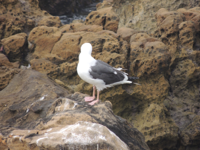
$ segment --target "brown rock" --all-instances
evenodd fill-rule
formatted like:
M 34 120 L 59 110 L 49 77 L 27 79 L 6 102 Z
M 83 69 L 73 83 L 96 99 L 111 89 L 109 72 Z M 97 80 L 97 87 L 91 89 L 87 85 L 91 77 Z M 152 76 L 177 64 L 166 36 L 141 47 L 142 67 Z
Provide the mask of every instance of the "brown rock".
M 113 4 L 113 0 L 103 0 L 103 2 L 98 3 L 96 6 L 97 10 L 108 7 L 111 7 Z
M 0 38 L 6 38 L 12 35 L 19 33 L 24 32 L 28 34 L 35 26 L 39 21 L 40 23 L 39 24 L 51 26 L 60 26 L 60 21 L 58 17 L 54 17 L 49 15 L 46 11 L 42 11 L 39 7 L 39 3 L 38 0 L 19 0 L 21 1 L 15 0 L 12 1 L 10 0 L 6 1 L 1 1 L 0 6 Z M 45 19 L 41 19 L 44 17 Z
M 186 22 L 182 22 L 179 26 L 179 36 L 181 43 L 179 43 L 183 46 L 187 47 L 189 49 L 193 49 L 194 44 L 195 40 L 195 26 L 194 22 L 190 21 L 184 21 Z
M 6 55 L 11 62 L 18 61 L 23 61 L 23 60 L 27 53 L 27 48 L 26 50 L 27 44 L 27 34 L 25 33 L 21 33 L 14 35 L 7 38 L 5 38 L 1 40 L 2 44 L 4 47 Z
M 60 29 L 60 31 L 63 33 L 69 32 L 67 33 L 72 33 L 73 31 L 73 29 L 72 29 L 70 24 L 68 24 L 61 26 Z
M 79 44 L 81 39 L 82 38 L 80 34 L 74 33 L 64 33 L 60 39 L 53 47 L 51 53 L 54 54 L 64 61 L 70 62 L 74 61 L 78 59 L 78 55 L 80 52 Z
M 156 25 L 156 21 L 154 17 L 155 13 L 161 8 L 165 8 L 168 10 L 172 11 L 176 10 L 180 8 L 185 8 L 187 9 L 199 6 L 199 2 L 197 1 L 190 1 L 186 0 L 178 1 L 169 0 L 167 1 L 151 0 L 139 1 L 131 0 L 127 1 L 121 0 L 116 0 L 114 1 L 113 2 L 113 10 L 117 15 L 120 18 L 119 23 L 119 28 L 122 27 L 126 27 L 131 28 L 137 31 L 140 31 L 153 32 L 157 29 Z
M 131 38 L 132 44 L 131 42 L 130 61 L 131 62 L 130 69 L 131 73 L 137 75 L 138 77 L 143 76 L 154 74 L 156 73 L 157 74 L 165 71 L 165 68 L 168 68 L 170 60 L 170 54 L 169 54 L 167 46 L 163 43 L 161 42 L 157 39 L 151 38 L 146 34 L 142 33 L 140 33 L 133 35 Z
M 43 59 L 33 59 L 30 61 L 31 67 L 31 68 L 38 71 L 42 73 L 44 73 L 54 78 L 56 78 L 58 74 L 56 74 L 57 70 L 57 65 L 54 64 L 50 61 Z
M 12 79 L 14 75 L 18 73 L 19 71 L 18 67 L 19 65 L 11 63 L 8 59 L 4 54 L 0 53 L 0 90 L 4 89 L 9 83 L 11 79 Z
M 127 40 L 125 41 L 130 42 L 130 37 L 136 32 L 134 30 L 130 28 L 122 27 L 123 28 L 119 28 L 117 31 L 117 34 L 121 36 L 123 39 L 123 40 Z
M 37 26 L 41 26 L 56 27 L 60 27 L 61 26 L 61 22 L 58 16 L 47 16 L 43 17 L 38 23 Z
M 29 43 L 29 49 L 31 49 L 31 51 L 34 51 L 33 56 L 35 58 L 41 58 L 41 57 L 45 58 L 45 54 L 47 58 L 48 56 L 51 52 L 53 48 L 53 47 L 57 41 L 61 38 L 61 32 L 55 27 L 40 26 L 35 28 L 30 32 L 30 34 L 28 39 Z
M 119 19 L 117 15 L 112 11 L 112 7 L 106 7 L 108 8 L 103 8 L 96 11 L 92 11 L 86 18 L 85 24 L 88 25 L 88 24 L 93 25 L 98 25 L 103 26 L 103 29 L 112 31 L 117 32 L 118 27 L 118 23 Z
M 1 119 L 0 128 L 6 140 L 6 145 L 10 150 L 24 148 L 36 149 L 42 147 L 46 149 L 55 149 L 59 144 L 59 148 L 69 148 L 86 146 L 83 148 L 92 149 L 98 147 L 102 149 L 118 149 L 119 147 L 124 150 L 129 149 L 140 149 L 147 150 L 149 149 L 145 142 L 142 134 L 136 129 L 131 126 L 126 120 L 114 115 L 111 109 L 107 104 L 101 103 L 90 108 L 84 101 L 83 99 L 85 95 L 79 93 L 69 94 L 66 90 L 59 86 L 49 79 L 45 75 L 33 70 L 24 70 L 14 77 L 10 84 L 5 89 L 0 92 L 0 102 L 8 106 L 5 108 L 1 109 L 0 118 Z M 6 138 L 7 135 L 13 135 L 10 137 Z M 11 125 L 11 129 L 7 127 Z M 47 136 L 50 137 L 48 141 Z
M 86 31 L 87 32 L 96 32 L 104 30 L 103 29 L 103 27 L 98 25 L 83 25 L 77 28 L 73 28 L 74 32 Z

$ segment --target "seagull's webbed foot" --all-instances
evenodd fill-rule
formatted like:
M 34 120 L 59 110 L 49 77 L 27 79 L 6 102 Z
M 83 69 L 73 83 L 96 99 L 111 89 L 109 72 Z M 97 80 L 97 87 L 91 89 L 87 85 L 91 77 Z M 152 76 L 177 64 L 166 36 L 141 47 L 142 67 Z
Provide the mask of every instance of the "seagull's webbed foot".
M 89 102 L 89 105 L 93 105 L 97 103 L 99 100 L 94 100 L 96 101 L 92 101 L 90 104 Z
M 85 97 L 85 101 L 88 102 L 93 101 L 95 98 L 95 89 L 96 91 L 95 87 L 96 88 L 93 84 L 93 96 L 91 97 Z
M 85 97 L 85 101 L 88 102 L 92 101 L 96 98 L 92 96 L 93 97 Z
M 97 99 L 89 103 L 89 105 L 93 105 L 99 102 L 99 93 L 100 93 L 97 89 Z

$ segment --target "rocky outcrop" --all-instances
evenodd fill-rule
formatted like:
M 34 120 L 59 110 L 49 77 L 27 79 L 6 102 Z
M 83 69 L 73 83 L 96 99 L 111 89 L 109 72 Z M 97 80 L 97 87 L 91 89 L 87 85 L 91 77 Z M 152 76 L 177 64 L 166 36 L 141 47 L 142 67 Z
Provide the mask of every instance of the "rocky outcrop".
M 132 132 L 124 126 L 125 121 L 121 118 L 113 119 L 110 123 L 106 113 L 114 113 L 126 119 L 145 136 L 145 140 L 149 147 L 154 150 L 189 149 L 199 149 L 199 109 L 200 77 L 199 24 L 200 8 L 196 7 L 191 9 L 186 9 L 182 8 L 177 10 L 169 11 L 165 8 L 157 9 L 162 2 L 157 2 L 159 5 L 154 5 L 156 12 L 153 21 L 151 25 L 151 17 L 144 19 L 148 22 L 139 21 L 153 13 L 140 13 L 140 7 L 134 8 L 134 16 L 138 11 L 140 17 L 134 18 L 139 22 L 134 25 L 134 29 L 129 28 L 129 24 L 125 27 L 118 28 L 119 21 L 117 14 L 112 10 L 119 7 L 118 1 L 107 0 L 98 5 L 98 10 L 90 13 L 85 22 L 77 21 L 60 27 L 59 23 L 53 22 L 46 22 L 41 21 L 41 25 L 33 29 L 28 36 L 28 40 L 29 52 L 26 59 L 31 65 L 32 69 L 36 70 L 45 74 L 63 87 L 67 89 L 67 95 L 63 94 L 63 89 L 53 90 L 48 88 L 55 86 L 51 84 L 47 85 L 41 82 L 45 86 L 40 90 L 49 91 L 53 94 L 51 99 L 45 96 L 44 100 L 49 100 L 50 104 L 43 100 L 43 94 L 37 94 L 37 88 L 29 93 L 36 91 L 37 95 L 35 99 L 30 96 L 21 96 L 20 105 L 27 99 L 31 101 L 23 105 L 26 109 L 19 107 L 19 111 L 17 109 L 19 105 L 10 106 L 8 111 L 3 102 L 2 109 L 10 115 L 18 111 L 20 113 L 13 118 L 17 119 L 17 125 L 11 124 L 16 130 L 6 128 L 15 119 L 6 120 L 6 127 L 2 126 L 5 132 L 0 140 L 2 145 L 16 147 L 19 143 L 20 138 L 24 143 L 33 143 L 33 147 L 39 146 L 43 143 L 45 148 L 49 148 L 45 141 L 52 143 L 51 148 L 57 145 L 47 138 L 53 136 L 65 139 L 59 131 L 63 131 L 71 140 L 74 136 L 68 134 L 68 129 L 72 127 L 78 131 L 83 130 L 88 134 L 96 135 L 97 139 L 93 142 L 99 142 L 99 147 L 114 149 L 113 145 L 106 139 L 107 143 L 102 143 L 102 139 L 99 135 L 104 134 L 108 136 L 115 134 L 121 139 L 119 140 L 113 135 L 111 139 L 122 145 L 121 140 L 132 149 L 130 139 L 130 135 L 122 136 L 120 131 L 126 131 L 132 135 Z M 102 91 L 100 95 L 101 103 L 90 108 L 83 100 L 84 95 L 77 92 L 91 94 L 93 86 L 81 80 L 77 74 L 76 69 L 81 45 L 86 42 L 90 42 L 93 47 L 93 56 L 117 68 L 125 68 L 129 76 L 138 76 L 139 80 L 133 81 L 140 84 L 122 85 L 117 86 Z M 12 58 L 14 61 L 19 60 L 16 49 L 12 49 L 12 39 L 23 41 L 22 37 L 26 37 L 26 33 L 2 40 L 8 42 L 8 48 L 5 48 L 6 52 L 15 52 Z M 132 1 L 126 1 L 128 8 L 120 10 L 129 17 L 128 10 L 132 8 Z M 91 124 L 102 132 L 99 134 L 85 129 Z M 141 4 L 141 8 L 149 8 L 153 7 L 153 3 L 148 1 Z M 176 1 L 171 9 L 175 9 L 184 3 L 188 4 L 190 2 Z M 14 74 L 12 76 L 4 75 L 9 78 L 3 83 L 2 90 L 9 83 Z M 16 64 L 10 63 L 8 59 L 2 63 L 9 64 L 8 68 L 12 70 Z M 35 119 L 32 123 L 28 122 L 30 113 L 32 113 Z M 70 112 L 77 116 L 71 120 L 65 116 L 71 116 Z M 87 147 L 93 149 L 97 147 L 97 144 L 91 145 Z M 46 118 L 42 123 L 37 119 L 42 117 Z M 19 51 L 24 50 L 21 46 L 17 45 Z M 123 125 L 119 132 L 118 123 Z M 146 145 L 140 144 L 144 146 L 137 149 L 145 149 Z M 74 134 L 81 137 L 80 133 L 74 132 Z M 29 128 L 34 135 L 29 135 Z M 104 117 L 102 119 L 96 114 L 100 114 Z M 3 136 L 8 133 L 12 133 L 7 137 Z M 24 89 L 32 90 L 25 86 Z M 61 91 L 60 96 L 56 91 Z M 2 54 L 4 61 L 6 57 Z M 73 127 L 71 125 L 69 122 L 73 122 Z M 135 141 L 142 143 L 139 139 Z M 25 116 L 22 114 L 28 111 Z M 141 22 L 142 29 L 139 28 Z M 145 24 L 150 26 L 145 28 Z M 114 122 L 118 124 L 111 124 Z
M 19 72 L 19 68 L 18 70 L 19 64 L 17 63 L 11 63 L 6 56 L 2 53 L 0 53 L 0 90 L 4 89 L 9 83 L 10 81 L 13 77 L 13 76 Z
M 180 8 L 185 8 L 187 9 L 199 6 L 199 2 L 194 0 L 190 1 L 186 0 L 176 0 L 178 1 L 171 0 L 157 1 L 153 0 L 149 1 L 150 0 L 140 1 L 131 0 L 127 1 L 121 0 L 116 0 L 114 1 L 113 2 L 113 8 L 114 12 L 116 12 L 120 19 L 119 22 L 119 27 L 128 27 L 134 29 L 138 31 L 142 31 L 151 32 L 156 30 L 156 24 L 155 13 L 161 8 L 165 8 L 171 11 L 176 10 Z
M 191 99 L 198 105 L 199 84 L 199 64 L 198 35 L 199 31 L 198 26 L 198 16 L 198 7 L 191 10 L 180 9 L 176 12 L 171 12 L 161 8 L 156 14 L 158 28 L 154 34 L 150 35 L 144 32 L 140 32 L 126 27 L 120 28 L 116 32 L 105 30 L 102 24 L 94 25 L 89 25 L 81 23 L 73 23 L 60 28 L 43 26 L 35 28 L 29 35 L 29 45 L 32 49 L 29 59 L 31 63 L 32 68 L 41 72 L 45 73 L 52 78 L 58 83 L 71 91 L 80 92 L 91 94 L 92 86 L 84 82 L 77 76 L 76 69 L 80 46 L 85 42 L 90 42 L 93 46 L 93 56 L 97 59 L 103 60 L 113 66 L 117 67 L 128 68 L 129 76 L 137 76 L 141 78 L 137 81 L 141 85 L 125 85 L 117 86 L 101 92 L 100 99 L 103 101 L 108 100 L 113 103 L 113 112 L 133 123 L 135 127 L 145 135 L 145 140 L 151 149 L 172 149 L 176 147 L 181 148 L 190 145 L 190 140 L 195 140 L 198 136 L 198 131 L 195 130 L 195 135 L 191 132 L 189 127 L 183 130 L 177 118 L 178 113 L 176 108 L 187 101 L 188 106 Z M 186 100 L 176 104 L 177 94 L 185 95 Z M 198 120 L 184 119 L 188 121 L 192 122 L 192 128 L 196 128 Z M 198 118 L 198 110 L 195 104 L 195 113 L 192 114 Z M 194 14 L 189 17 L 187 13 L 193 11 Z M 88 15 L 89 21 L 96 15 L 90 17 L 92 13 Z M 173 112 L 171 109 L 170 104 L 173 104 Z M 46 45 L 44 41 L 49 41 Z M 183 88 L 185 92 L 180 92 Z M 193 92 L 193 97 L 189 96 Z M 181 115 L 185 116 L 188 112 Z M 198 147 L 198 144 L 192 144 Z
M 27 47 L 27 34 L 25 33 L 19 33 L 17 34 L 16 34 L 7 38 L 2 39 L 1 41 L 5 51 L 5 53 L 8 58 L 11 62 L 15 62 L 17 61 L 22 62 L 26 56 L 28 52 Z
M 24 148 L 27 149 L 39 149 L 41 148 L 46 149 L 69 148 L 98 149 L 119 149 L 126 150 L 130 149 L 143 150 L 147 150 L 149 149 L 145 142 L 142 134 L 138 130 L 134 128 L 124 119 L 113 114 L 112 109 L 112 104 L 108 101 L 92 107 L 88 105 L 84 101 L 84 94 L 78 93 L 71 94 L 66 90 L 59 86 L 45 75 L 33 70 L 26 69 L 15 76 L 8 86 L 0 92 L 0 105 L 1 109 L 0 114 L 0 120 L 2 120 L 0 124 L 1 134 L 0 139 L 0 148 L 7 148 L 11 150 Z
M 105 7 L 107 8 L 98 9 L 97 11 L 93 11 L 89 14 L 88 15 L 86 18 L 85 24 L 88 25 L 88 24 L 95 25 L 99 25 L 103 26 L 104 31 L 105 30 L 109 30 L 115 32 L 117 31 L 118 27 L 119 19 L 117 15 L 117 14 L 112 11 L 112 7 Z
M 50 16 L 46 11 L 42 11 L 39 7 L 39 5 L 38 0 L 1 0 L 0 3 L 0 39 L 6 38 L 12 35 L 23 32 L 25 32 L 27 35 L 35 26 L 43 24 L 41 25 L 51 24 L 51 26 L 54 26 L 55 21 L 56 23 L 55 27 L 56 26 L 61 25 L 61 23 L 59 19 L 54 17 L 49 18 Z M 44 17 L 43 21 L 39 21 Z

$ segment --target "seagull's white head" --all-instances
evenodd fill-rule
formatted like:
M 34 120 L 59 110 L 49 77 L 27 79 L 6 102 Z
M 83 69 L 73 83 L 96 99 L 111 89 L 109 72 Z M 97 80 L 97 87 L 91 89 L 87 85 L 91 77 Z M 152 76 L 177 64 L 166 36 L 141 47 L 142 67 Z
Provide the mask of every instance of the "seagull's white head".
M 92 51 L 92 45 L 89 43 L 84 43 L 81 47 L 81 53 L 87 54 L 91 55 Z

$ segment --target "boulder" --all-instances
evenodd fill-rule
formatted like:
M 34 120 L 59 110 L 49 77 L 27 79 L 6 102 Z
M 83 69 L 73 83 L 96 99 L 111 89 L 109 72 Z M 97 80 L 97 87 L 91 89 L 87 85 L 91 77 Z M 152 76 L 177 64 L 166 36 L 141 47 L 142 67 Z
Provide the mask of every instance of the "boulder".
M 27 34 L 25 33 L 19 33 L 14 35 L 13 35 L 7 38 L 2 39 L 1 42 L 4 48 L 5 52 L 6 55 L 11 62 L 13 62 L 17 61 L 22 62 L 25 58 L 25 57 L 27 54 L 28 53 L 27 48 Z
M 90 24 L 88 25 L 98 25 L 103 26 L 103 29 L 108 30 L 115 32 L 117 32 L 119 19 L 117 15 L 112 11 L 112 7 L 105 7 L 107 8 L 103 8 L 96 11 L 92 11 L 86 18 L 85 23 L 86 25 Z
M 51 80 L 45 75 L 33 70 L 25 70 L 17 74 L 6 88 L 0 92 L 0 100 L 1 104 L 0 119 L 4 121 L 0 122 L 1 136 L 0 146 L 11 150 L 24 148 L 27 149 L 49 149 L 66 148 L 101 149 L 118 149 L 127 150 L 131 149 L 142 150 L 150 150 L 144 140 L 144 136 L 136 129 L 131 126 L 126 120 L 113 114 L 112 109 L 112 104 L 108 101 L 104 103 L 100 103 L 92 107 L 87 104 L 83 99 L 85 95 L 77 92 L 72 94 L 68 91 L 61 87 Z
M 19 68 L 18 70 L 19 64 L 17 63 L 11 63 L 8 58 L 4 54 L 0 53 L 0 90 L 4 89 L 9 83 L 10 81 L 13 77 L 13 76 L 19 72 Z
M 156 24 L 156 20 L 154 17 L 155 13 L 161 8 L 165 8 L 170 11 L 172 11 L 176 10 L 180 8 L 185 8 L 187 9 L 199 6 L 199 2 L 197 1 L 179 0 L 174 2 L 173 0 L 166 0 L 162 1 L 156 0 L 151 0 L 139 1 L 131 0 L 127 1 L 121 0 L 116 0 L 114 1 L 113 2 L 113 9 L 112 9 L 117 15 L 120 18 L 119 23 L 119 28 L 122 27 L 128 27 L 138 31 L 154 32 L 157 28 Z
M 59 17 L 57 16 L 46 16 L 42 18 L 37 24 L 37 26 L 41 26 L 54 27 L 60 27 L 62 25 Z
M 129 44 L 131 36 L 135 33 L 136 33 L 136 31 L 130 28 L 122 27 L 117 30 L 117 34 L 121 36 L 123 39 L 124 40 L 126 40 Z
M 30 34 L 28 39 L 29 45 L 29 49 L 32 51 L 34 51 L 33 56 L 33 58 L 44 58 L 48 57 L 48 54 L 50 54 L 53 48 L 53 47 L 57 41 L 61 38 L 61 33 L 58 29 L 57 27 L 50 27 L 44 26 L 40 26 L 35 28 L 30 32 Z M 56 57 L 55 58 L 56 60 Z
M 9 37 L 10 36 L 19 33 L 24 32 L 27 34 L 37 25 L 35 24 L 41 25 L 56 26 L 60 25 L 60 21 L 58 17 L 53 17 L 45 11 L 43 11 L 39 8 L 39 4 L 38 0 L 6 0 L 8 1 L 1 0 L 0 5 L 0 39 Z M 42 21 L 39 20 L 43 19 L 42 20 Z

